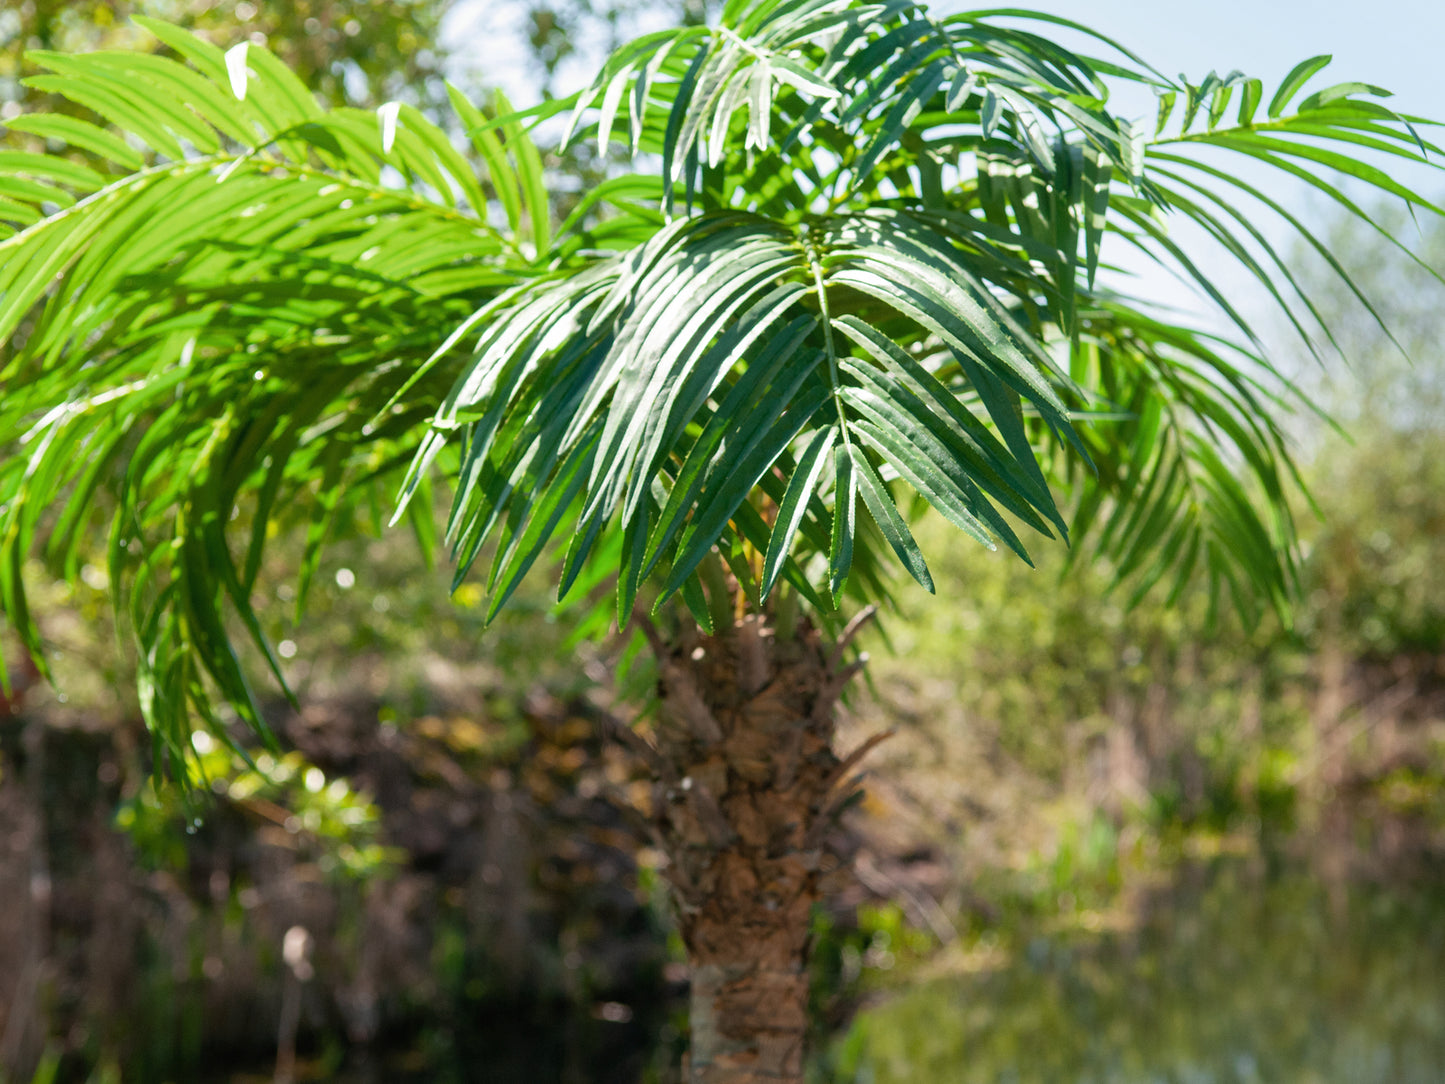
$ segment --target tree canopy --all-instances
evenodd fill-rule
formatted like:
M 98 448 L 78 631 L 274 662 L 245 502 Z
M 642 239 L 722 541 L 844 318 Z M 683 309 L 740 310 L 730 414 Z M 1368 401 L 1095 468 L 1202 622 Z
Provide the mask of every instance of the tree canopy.
M 357 520 L 407 515 L 429 541 L 430 481 L 444 476 L 455 490 L 446 532 L 461 580 L 485 553 L 493 613 L 539 559 L 558 557 L 560 597 L 606 597 L 619 623 L 676 595 L 710 629 L 721 559 L 756 609 L 782 580 L 827 624 L 846 602 L 886 594 L 889 561 L 932 586 L 908 522 L 926 505 L 987 546 L 1001 542 L 1027 561 L 1031 534 L 1105 556 L 1136 592 L 1201 576 L 1248 613 L 1259 599 L 1286 610 L 1298 561 L 1288 494 L 1295 481 L 1281 416 L 1298 398 L 1237 304 L 1177 239 L 1176 223 L 1191 222 L 1277 303 L 1308 344 L 1330 329 L 1262 223 L 1273 216 L 1346 272 L 1299 216 L 1227 161 L 1256 163 L 1302 181 L 1368 222 L 1339 173 L 1433 214 L 1440 209 L 1396 180 L 1380 160 L 1436 164 L 1429 122 L 1390 111 L 1380 89 L 1353 81 L 1306 92 L 1328 58 L 1305 60 L 1275 89 L 1237 72 L 1189 83 L 1166 78 L 1123 47 L 1055 17 L 1004 10 L 939 17 L 908 2 L 732 0 L 715 24 L 658 32 L 619 49 L 585 92 L 526 111 L 449 95 L 465 149 L 410 105 L 325 109 L 280 60 L 248 41 L 224 51 L 166 23 L 138 20 L 177 55 L 30 53 L 35 85 L 93 109 L 110 127 L 59 114 L 27 113 L 8 124 L 102 159 L 95 169 L 57 154 L 6 153 L 0 161 L 1 441 L 19 447 L 0 464 L 0 606 L 33 653 L 42 647 L 26 607 L 22 562 L 37 551 L 71 576 L 95 524 L 106 523 L 111 582 L 136 649 L 143 711 L 174 756 L 185 757 L 192 710 L 216 728 L 213 691 L 263 727 L 230 632 L 237 621 L 281 677 L 249 598 L 267 539 L 294 523 L 307 533 L 301 597 L 325 540 Z M 567 138 L 624 139 L 635 165 L 594 187 L 564 221 L 554 221 L 544 160 L 528 130 L 568 112 Z M 1130 249 L 1213 297 L 1234 330 L 1222 336 L 1182 324 L 1130 295 L 1107 254 Z M 1110 111 L 1110 89 L 1124 82 L 1154 90 L 1158 116 L 1132 122 Z M 1069 52 L 1049 36 L 1060 29 L 1087 35 L 1102 57 Z

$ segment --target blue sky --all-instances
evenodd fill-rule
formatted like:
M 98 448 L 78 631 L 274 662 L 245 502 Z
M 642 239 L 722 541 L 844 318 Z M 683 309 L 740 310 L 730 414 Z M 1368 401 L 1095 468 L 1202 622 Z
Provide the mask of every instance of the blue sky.
M 1040 0 L 1021 5 L 1083 23 L 1115 38 L 1172 78 L 1182 73 L 1197 84 L 1212 68 L 1224 74 L 1236 68 L 1264 80 L 1267 97 L 1296 62 L 1324 52 L 1334 55 L 1334 63 L 1311 82 L 1313 89 L 1349 79 L 1380 85 L 1396 93 L 1388 104 L 1403 113 L 1445 118 L 1445 0 L 1310 0 L 1212 0 L 1207 4 L 1164 3 L 1147 0 Z M 525 18 L 525 4 L 495 0 L 459 0 L 446 27 L 461 65 L 479 71 L 487 80 L 501 83 L 519 106 L 536 100 L 535 78 L 524 67 L 525 50 L 517 36 Z M 1262 184 L 1317 224 L 1329 208 L 1304 186 L 1246 166 L 1252 182 Z M 1184 238 L 1208 274 L 1221 276 L 1231 296 L 1255 295 L 1259 288 L 1230 261 L 1194 247 L 1198 238 Z M 1153 273 L 1135 286 L 1156 299 L 1204 315 L 1208 307 L 1183 286 Z M 1399 179 L 1438 199 L 1445 195 L 1445 174 L 1395 165 L 1390 168 Z M 587 82 L 598 59 L 585 51 L 566 72 L 559 88 L 564 93 Z M 1114 108 L 1126 116 L 1153 114 L 1153 94 L 1143 89 L 1138 95 L 1116 94 Z M 1265 215 L 1260 224 L 1276 243 L 1289 244 L 1280 225 Z M 932 6 L 942 14 L 975 7 L 964 0 L 939 0 Z M 1072 46 L 1066 30 L 1059 37 Z
M 1212 0 L 1207 4 L 1160 3 L 1149 0 L 1041 0 L 1021 5 L 1084 23 L 1116 37 L 1168 74 L 1188 73 L 1195 81 L 1213 67 L 1225 72 L 1236 67 L 1270 82 L 1283 76 L 1296 61 L 1321 53 L 1333 53 L 1338 78 L 1375 83 L 1396 91 L 1401 110 L 1432 115 L 1445 114 L 1445 80 L 1441 80 L 1442 52 L 1445 48 L 1445 0 L 1308 0 Z M 446 33 L 465 65 L 516 89 L 518 100 L 529 96 L 518 63 L 525 53 L 515 36 L 525 19 L 526 5 L 495 0 L 459 0 L 448 17 Z M 943 13 L 975 6 L 958 0 L 942 0 L 934 6 Z M 575 75 L 582 82 L 590 73 L 578 69 Z
M 1277 82 L 1298 61 L 1316 54 L 1331 53 L 1336 61 L 1320 78 L 1335 74 L 1333 81 L 1356 80 L 1383 86 L 1398 95 L 1391 104 L 1402 112 L 1445 117 L 1445 80 L 1441 77 L 1445 55 L 1445 0 L 1309 0 L 1214 0 L 1193 5 L 1142 0 L 1043 0 L 1019 5 L 1075 20 L 1117 38 L 1171 77 L 1184 71 L 1195 83 L 1213 67 L 1224 73 L 1235 68 L 1263 78 L 1267 86 Z M 954 12 L 975 6 L 956 2 L 937 4 L 940 11 Z
M 1339 0 L 1212 0 L 1207 4 L 1160 3 L 1143 0 L 1042 0 L 1025 6 L 1085 24 L 1120 41 L 1171 78 L 1183 73 L 1196 84 L 1213 68 L 1224 74 L 1236 68 L 1264 80 L 1266 98 L 1298 60 L 1330 53 L 1335 60 L 1308 85 L 1313 89 L 1348 80 L 1370 83 L 1395 92 L 1387 104 L 1403 113 L 1445 119 L 1445 0 L 1377 0 L 1373 3 Z M 1292 205 L 1306 220 L 1316 224 L 1331 208 L 1303 185 L 1247 163 L 1242 165 L 1252 180 Z M 1259 290 L 1232 261 L 1189 243 L 1199 238 L 1182 237 L 1207 273 L 1220 276 L 1231 296 L 1253 296 Z M 1433 199 L 1445 198 L 1445 174 L 1396 162 L 1390 164 L 1391 175 Z M 1181 285 L 1152 274 L 1142 290 L 1159 300 L 1203 314 L 1209 308 Z M 1116 97 L 1114 107 L 1126 116 L 1152 112 L 1152 96 L 1146 90 L 1137 101 Z M 1265 215 L 1260 224 L 1273 241 L 1288 244 L 1285 227 Z M 935 7 L 949 13 L 974 8 L 976 3 L 944 0 Z M 1367 204 L 1375 198 L 1347 181 L 1347 187 Z

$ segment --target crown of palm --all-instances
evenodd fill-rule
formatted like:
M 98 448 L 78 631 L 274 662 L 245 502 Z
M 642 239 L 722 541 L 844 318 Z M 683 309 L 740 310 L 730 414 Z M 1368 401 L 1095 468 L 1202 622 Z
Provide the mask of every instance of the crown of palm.
M 50 73 L 32 81 L 96 111 L 110 128 L 58 114 L 19 117 L 11 127 L 68 145 L 73 153 L 0 155 L 0 369 L 0 440 L 15 448 L 0 464 L 0 605 L 33 651 L 41 638 L 27 611 L 21 565 L 37 549 L 72 576 L 93 521 L 108 520 L 111 579 L 138 649 L 142 708 L 179 755 L 193 708 L 208 719 L 213 689 L 262 726 L 230 639 L 230 610 L 270 657 L 249 597 L 275 523 L 305 524 L 304 586 L 329 535 L 400 484 L 400 507 L 428 537 L 428 481 L 440 471 L 456 488 L 447 530 L 461 578 L 489 545 L 492 613 L 543 555 L 560 554 L 560 595 L 585 595 L 615 575 L 616 614 L 625 623 L 646 583 L 655 607 L 677 594 L 707 627 L 706 562 L 722 557 L 757 606 L 783 578 L 827 620 L 845 594 L 884 594 L 890 552 L 925 587 L 932 580 L 907 523 L 923 503 L 981 541 L 1027 555 L 1021 532 L 1088 542 L 1141 591 L 1203 573 L 1247 611 L 1259 597 L 1284 609 L 1295 577 L 1289 456 L 1278 412 L 1295 394 L 1263 355 L 1252 327 L 1169 233 L 1172 219 L 1192 221 L 1275 299 L 1307 343 L 1324 322 L 1259 223 L 1273 214 L 1344 269 L 1282 204 L 1198 150 L 1229 151 L 1295 176 L 1364 217 L 1333 177 L 1339 172 L 1435 212 L 1368 159 L 1428 160 L 1423 121 L 1387 110 L 1377 88 L 1347 82 L 1296 100 L 1325 58 L 1302 63 L 1272 95 L 1239 73 L 1176 85 L 1103 38 L 1110 61 L 1074 55 L 1040 34 L 1062 20 L 1002 11 L 933 19 L 915 3 L 733 1 L 717 25 L 656 33 L 621 49 L 584 93 L 517 114 L 500 97 L 486 115 L 453 91 L 454 125 L 470 137 L 470 155 L 410 107 L 323 111 L 279 61 L 244 44 L 226 53 L 163 23 L 144 23 L 179 56 L 31 54 Z M 603 146 L 618 132 L 639 161 L 661 164 L 598 184 L 554 233 L 532 124 L 569 108 L 568 139 L 593 117 Z M 1097 279 L 1105 236 L 1197 284 L 1235 326 L 1232 339 L 1169 322 Z M 1158 119 L 1131 125 L 1108 111 L 1110 83 L 1143 82 L 1159 93 Z

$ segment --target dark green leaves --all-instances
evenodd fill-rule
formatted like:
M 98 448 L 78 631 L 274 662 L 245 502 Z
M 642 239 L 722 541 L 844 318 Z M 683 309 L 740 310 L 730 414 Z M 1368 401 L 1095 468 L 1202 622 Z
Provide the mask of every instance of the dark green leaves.
M 987 545 L 996 536 L 1023 555 L 1024 547 L 994 501 L 1045 535 L 1065 526 L 1037 466 L 1019 406 L 1026 401 L 1065 436 L 1071 431 L 1049 360 L 981 274 L 993 271 L 968 234 L 945 222 L 885 212 L 827 218 L 790 230 L 759 216 L 720 211 L 676 222 L 630 254 L 593 261 L 586 270 L 523 290 L 486 318 L 490 326 L 441 410 L 418 465 L 460 426 L 462 468 L 450 532 L 463 573 L 487 534 L 503 523 L 503 541 L 533 529 L 533 493 L 550 493 L 586 438 L 590 474 L 556 532 L 574 539 L 564 566 L 563 591 L 580 574 L 594 543 L 618 531 L 626 544 L 614 551 L 623 618 L 654 569 L 659 602 L 684 589 L 714 549 L 735 561 L 733 538 L 755 548 L 763 594 L 808 555 L 828 553 L 830 594 L 840 597 L 860 546 L 871 569 L 889 551 L 923 584 L 931 581 L 889 478 L 906 481 L 929 503 Z M 875 530 L 858 531 L 855 504 L 860 493 Z M 937 368 L 957 373 L 944 383 Z
M 1190 278 L 1253 338 L 1239 305 L 1176 223 L 1190 222 L 1285 310 L 1303 337 L 1329 317 L 1301 290 L 1264 218 L 1275 215 L 1343 273 L 1343 266 L 1282 199 L 1219 155 L 1302 181 L 1356 217 L 1371 220 L 1336 174 L 1435 212 L 1390 164 L 1437 165 L 1428 124 L 1391 113 L 1372 84 L 1348 82 L 1305 93 L 1326 57 L 1301 63 L 1273 94 L 1239 71 L 1176 83 L 1096 34 L 1104 59 L 1080 56 L 1049 38 L 1059 19 L 1005 10 L 936 18 L 904 0 L 730 0 L 718 25 L 662 31 L 623 46 L 583 94 L 518 113 L 499 95 L 483 110 L 451 91 L 461 141 L 407 105 L 325 112 L 271 54 L 246 44 L 227 53 L 166 24 L 143 22 L 180 57 L 37 54 L 38 84 L 95 110 L 110 128 L 62 116 L 17 118 L 11 126 L 92 156 L 0 154 L 0 442 L 12 451 L 0 465 L 0 606 L 31 650 L 41 647 L 19 574 L 32 551 L 72 575 L 100 520 L 109 520 L 108 565 L 137 650 L 142 705 L 173 757 L 187 756 L 186 726 L 220 695 L 258 724 L 232 635 L 266 653 L 268 618 L 250 602 L 268 539 L 293 524 L 307 539 L 302 582 L 383 484 L 416 519 L 437 473 L 456 484 L 446 533 L 460 578 L 482 568 L 494 615 L 529 573 L 557 558 L 562 594 L 599 595 L 620 621 L 677 593 L 704 625 L 724 619 L 722 567 L 757 607 L 783 577 L 826 618 L 843 598 L 882 594 L 891 562 L 931 584 L 909 520 L 923 506 L 1028 560 L 1023 535 L 1081 539 L 1140 591 L 1203 573 L 1235 597 L 1285 607 L 1293 582 L 1292 469 L 1278 416 L 1299 398 L 1266 357 L 1151 315 L 1110 267 L 1116 244 Z M 599 184 L 555 232 L 547 172 L 527 127 L 563 109 L 661 160 L 661 175 L 616 175 Z M 1117 118 L 1106 103 L 1119 80 L 1154 88 L 1158 124 Z
M 830 426 L 818 430 L 806 444 L 799 456 L 783 500 L 780 504 L 766 555 L 761 590 L 764 595 L 770 594 L 788 556 L 792 542 L 800 527 L 837 436 L 837 430 Z
M 898 511 L 891 496 L 877 472 L 862 452 L 855 447 L 849 447 L 850 458 L 858 480 L 858 487 L 870 512 L 890 546 L 916 581 L 932 594 L 934 585 L 923 556 L 907 525 Z
M 834 448 L 834 503 L 828 559 L 828 584 L 835 606 L 839 602 L 853 564 L 856 529 L 856 506 L 857 484 L 854 455 L 846 444 Z

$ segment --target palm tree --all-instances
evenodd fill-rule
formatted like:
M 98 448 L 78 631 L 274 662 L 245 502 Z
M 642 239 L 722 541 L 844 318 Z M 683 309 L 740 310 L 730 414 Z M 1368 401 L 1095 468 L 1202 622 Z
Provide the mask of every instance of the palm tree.
M 693 969 L 690 1079 L 711 1083 L 802 1079 L 809 913 L 819 900 L 824 830 L 856 787 L 855 768 L 874 742 L 841 757 L 834 747 L 834 705 L 861 663 L 851 642 L 899 566 L 932 589 L 909 520 L 931 508 L 981 543 L 1028 557 L 1024 538 L 1056 539 L 1111 565 L 1136 594 L 1201 578 L 1249 617 L 1261 601 L 1287 615 L 1297 555 L 1289 501 L 1296 483 L 1281 419 L 1301 397 L 1268 360 L 1247 318 L 1170 230 L 1186 223 L 1283 311 L 1312 350 L 1330 331 L 1262 224 L 1273 217 L 1345 272 L 1304 223 L 1254 179 L 1261 168 L 1293 176 L 1363 218 L 1336 172 L 1439 214 L 1380 164 L 1439 153 L 1374 87 L 1349 82 L 1298 97 L 1328 58 L 1306 60 L 1272 93 L 1238 72 L 1177 84 L 1113 42 L 1051 16 L 977 12 L 938 19 L 908 1 L 731 0 L 717 25 L 654 33 L 619 50 L 585 93 L 524 113 L 451 99 L 483 170 L 411 108 L 325 111 L 267 52 L 241 45 L 225 53 L 161 23 L 146 23 L 181 59 L 122 54 L 34 55 L 44 85 L 96 110 L 113 128 L 35 114 L 14 125 L 112 161 L 104 175 L 56 154 L 0 161 L 0 212 L 17 231 L 0 245 L 0 441 L 15 449 L 0 465 L 0 605 L 39 663 L 44 643 L 27 609 L 21 564 L 36 550 L 72 576 L 92 527 L 106 521 L 111 584 L 136 654 L 140 698 L 162 764 L 181 774 L 197 724 L 231 741 L 218 702 L 264 733 L 238 652 L 249 641 L 283 681 L 249 598 L 269 536 L 295 523 L 306 530 L 301 595 L 325 543 L 400 481 L 398 509 L 427 538 L 431 481 L 445 477 L 454 493 L 446 530 L 460 581 L 485 554 L 492 615 L 539 560 L 558 567 L 559 597 L 647 638 L 657 659 L 660 712 L 650 728 L 613 728 L 656 775 L 651 820 Z M 570 108 L 568 139 L 594 117 L 600 146 L 619 132 L 640 168 L 594 187 L 562 224 L 551 222 L 541 158 L 524 129 Z M 1190 282 L 1218 305 L 1232 333 L 1200 331 L 1131 297 L 1129 276 L 1102 258 L 1114 250 Z M 1127 81 L 1157 93 L 1158 116 L 1130 123 L 1109 111 L 1109 88 Z M 1104 60 L 1066 50 L 1049 33 L 1089 40 Z

